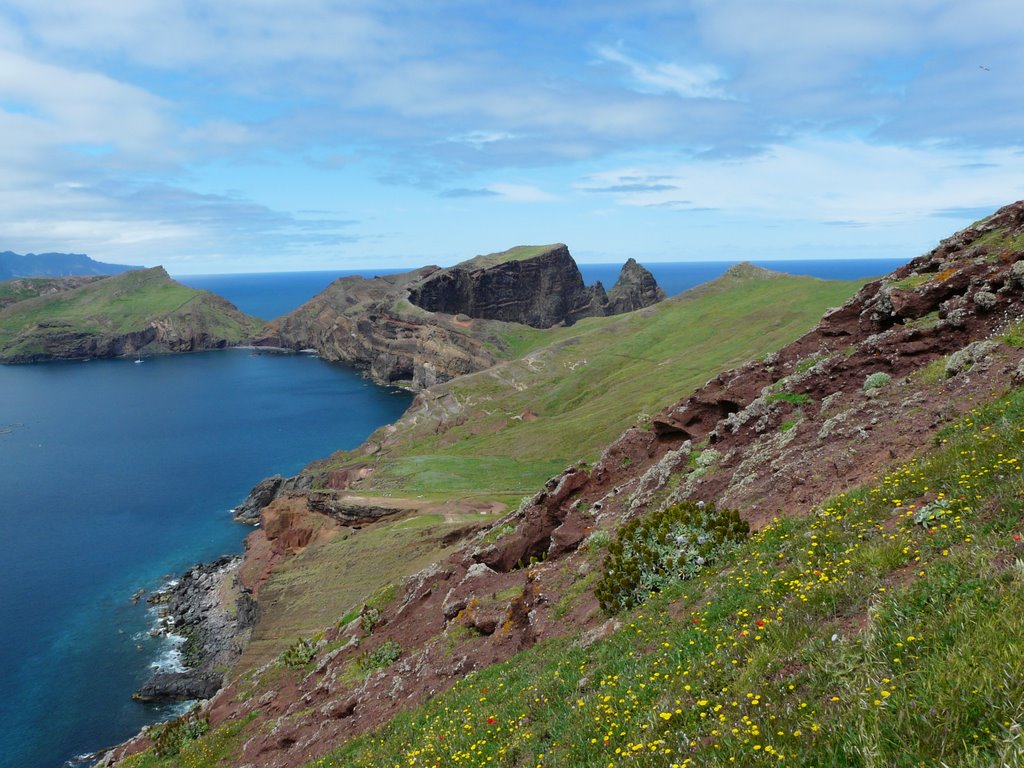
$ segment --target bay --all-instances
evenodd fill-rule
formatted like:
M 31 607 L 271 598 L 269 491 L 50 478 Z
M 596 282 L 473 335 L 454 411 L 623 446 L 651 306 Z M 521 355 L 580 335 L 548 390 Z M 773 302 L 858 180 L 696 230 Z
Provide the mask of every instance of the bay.
M 131 361 L 113 360 L 0 367 L 0 521 L 5 554 L 0 560 L 0 678 L 5 682 L 0 704 L 0 764 L 30 768 L 55 768 L 70 757 L 125 739 L 143 725 L 171 715 L 169 709 L 136 703 L 129 698 L 168 648 L 167 641 L 147 636 L 152 619 L 143 602 L 133 606 L 128 597 L 141 586 L 150 591 L 194 563 L 239 551 L 248 529 L 231 521 L 230 511 L 260 479 L 274 473 L 289 474 L 339 448 L 356 447 L 374 428 L 398 418 L 411 400 L 407 393 L 374 386 L 351 370 L 307 356 L 252 355 L 243 349 Z

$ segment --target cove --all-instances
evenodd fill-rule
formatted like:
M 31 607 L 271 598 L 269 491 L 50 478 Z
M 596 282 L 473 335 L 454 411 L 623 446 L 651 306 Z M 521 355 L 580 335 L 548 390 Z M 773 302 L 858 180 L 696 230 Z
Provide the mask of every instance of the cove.
M 355 447 L 376 428 L 399 417 L 411 400 L 409 393 L 374 386 L 351 370 L 307 356 L 254 355 L 246 349 L 152 358 L 139 365 L 128 359 L 0 367 L 0 609 L 0 677 L 5 683 L 0 705 L 0 754 L 5 765 L 52 768 L 75 756 L 125 739 L 144 725 L 174 714 L 168 709 L 136 703 L 129 698 L 168 650 L 167 641 L 147 635 L 152 619 L 143 600 L 134 606 L 128 597 L 141 586 L 150 591 L 194 563 L 239 551 L 249 529 L 231 521 L 230 511 L 260 479 L 274 473 L 289 474 L 339 448 Z

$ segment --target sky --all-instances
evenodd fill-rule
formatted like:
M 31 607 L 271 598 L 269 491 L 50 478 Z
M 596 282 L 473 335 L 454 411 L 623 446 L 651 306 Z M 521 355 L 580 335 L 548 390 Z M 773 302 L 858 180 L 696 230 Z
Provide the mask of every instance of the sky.
M 579 262 L 916 257 L 954 231 L 1024 195 L 1024 4 L 1017 0 L 641 0 L 496 3 L 472 0 L 131 0 L 4 0 L 0 7 L 0 250 L 82 252 L 102 261 L 163 266 L 175 274 L 441 266 L 518 245 L 565 242 Z

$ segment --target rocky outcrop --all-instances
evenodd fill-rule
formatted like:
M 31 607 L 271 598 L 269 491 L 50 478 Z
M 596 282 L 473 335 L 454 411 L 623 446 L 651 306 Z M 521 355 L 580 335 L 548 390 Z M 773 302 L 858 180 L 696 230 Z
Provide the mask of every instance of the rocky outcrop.
M 637 310 L 659 302 L 665 298 L 665 291 L 660 287 L 652 274 L 631 257 L 621 269 L 617 282 L 608 294 L 608 301 L 606 314 L 617 314 Z
M 259 482 L 250 492 L 240 505 L 233 509 L 233 520 L 244 524 L 255 525 L 260 522 L 260 515 L 263 509 L 280 496 L 306 490 L 310 487 L 311 476 L 301 474 L 284 479 L 281 475 L 274 475 Z
M 367 279 L 360 277 L 342 277 L 301 308 L 272 322 L 256 344 L 294 349 L 313 348 L 325 359 L 343 362 L 364 370 L 371 379 L 383 384 L 396 384 L 417 390 L 492 366 L 505 347 L 506 322 L 542 328 L 573 323 L 582 317 L 601 316 L 646 306 L 665 297 L 648 272 L 634 262 L 625 266 L 611 302 L 600 283 L 587 287 L 566 246 L 559 244 L 543 248 L 520 248 L 501 254 L 478 257 L 450 268 L 426 267 L 410 272 Z
M 256 618 L 257 607 L 249 591 L 239 586 L 237 578 L 241 557 L 224 557 L 212 563 L 197 565 L 185 572 L 175 585 L 165 591 L 156 593 L 149 599 L 150 603 L 160 605 L 161 626 L 171 633 L 185 638 L 183 659 L 186 669 L 180 672 L 164 672 L 153 675 L 132 697 L 140 701 L 174 701 L 211 698 L 223 684 L 225 671 L 237 660 Z
M 399 384 L 418 389 L 487 367 L 496 360 L 487 342 L 494 341 L 487 331 L 468 318 L 429 313 L 411 304 L 407 297 L 410 286 L 437 269 L 429 267 L 413 272 L 366 279 L 358 276 L 341 278 L 300 308 L 272 322 L 255 344 L 296 349 L 313 348 L 324 359 L 346 363 L 362 370 L 376 382 L 387 385 Z
M 432 273 L 410 290 L 409 299 L 414 305 L 431 312 L 519 323 L 538 328 L 546 328 L 559 324 L 571 324 L 580 318 L 607 314 L 608 299 L 600 283 L 587 287 L 577 266 L 565 245 L 559 244 L 532 258 L 506 261 L 494 264 L 484 260 L 474 260 Z

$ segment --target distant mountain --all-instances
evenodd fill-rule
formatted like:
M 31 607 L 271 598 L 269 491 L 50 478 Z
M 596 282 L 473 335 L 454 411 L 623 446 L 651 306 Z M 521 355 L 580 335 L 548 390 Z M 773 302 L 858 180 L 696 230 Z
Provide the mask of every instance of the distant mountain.
M 0 281 L 18 278 L 37 277 L 93 275 L 112 275 L 143 268 L 139 266 L 112 264 L 96 261 L 83 254 L 56 253 L 30 254 L 21 255 L 10 251 L 0 252 Z

